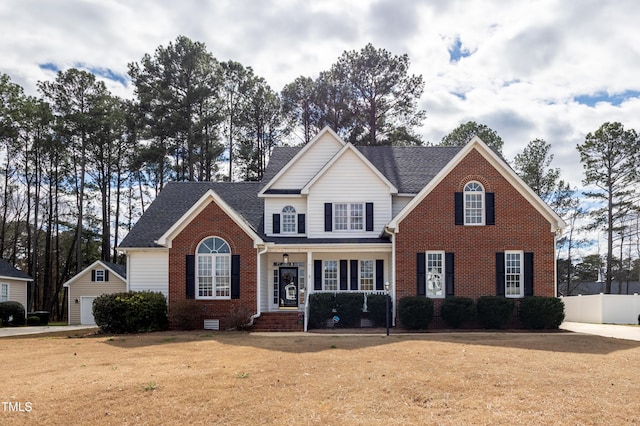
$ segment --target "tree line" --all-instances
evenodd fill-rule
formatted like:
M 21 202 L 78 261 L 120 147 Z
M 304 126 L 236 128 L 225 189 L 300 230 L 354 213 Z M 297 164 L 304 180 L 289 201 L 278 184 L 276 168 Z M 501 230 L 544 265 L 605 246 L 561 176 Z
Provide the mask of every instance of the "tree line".
M 417 132 L 427 113 L 418 106 L 424 87 L 422 76 L 409 73 L 410 61 L 407 55 L 396 55 L 368 44 L 359 51 L 345 51 L 328 70 L 320 72 L 316 78 L 300 76 L 277 93 L 251 68 L 234 61 L 218 61 L 202 44 L 182 36 L 127 66 L 134 91 L 132 100 L 114 96 L 93 73 L 73 68 L 58 72 L 54 80 L 37 82 L 38 96 L 29 96 L 5 74 L 0 74 L 0 207 L 3 216 L 0 225 L 0 256 L 35 278 L 30 290 L 28 309 L 48 309 L 54 318 L 65 318 L 65 290 L 62 284 L 96 259 L 122 263 L 116 247 L 167 181 L 214 181 L 261 180 L 273 147 L 283 143 L 305 145 L 322 127 L 331 126 L 342 138 L 357 145 L 426 145 Z M 542 198 L 568 218 L 582 214 L 575 192 L 561 179 L 559 170 L 551 168 L 550 144 L 537 138 L 513 161 L 513 167 Z M 440 145 L 463 145 L 475 133 L 502 156 L 503 139 L 485 125 L 470 122 L 462 124 L 440 141 Z

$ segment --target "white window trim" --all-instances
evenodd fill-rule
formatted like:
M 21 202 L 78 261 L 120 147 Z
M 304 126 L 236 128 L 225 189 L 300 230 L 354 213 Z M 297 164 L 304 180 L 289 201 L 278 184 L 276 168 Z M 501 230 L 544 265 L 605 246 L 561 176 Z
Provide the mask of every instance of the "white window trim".
M 485 190 L 484 185 L 477 181 L 470 181 L 465 184 L 463 191 L 463 218 L 465 226 L 484 226 L 486 222 L 485 213 L 486 208 L 486 204 Z M 481 194 L 481 209 L 480 207 L 481 218 L 479 223 L 471 223 L 467 222 L 467 194 Z M 468 185 L 473 183 L 478 184 L 483 191 L 469 191 L 465 190 Z
M 0 302 L 3 302 L 10 301 L 10 287 L 9 283 L 0 283 Z M 4 288 L 6 288 L 6 300 L 2 300 L 4 299 L 2 295 L 4 292 Z
M 366 220 L 367 216 L 366 211 L 366 203 L 362 202 L 341 202 L 337 203 L 333 203 L 333 232 L 340 232 L 351 233 L 364 232 L 366 229 Z M 347 224 L 346 222 L 347 229 L 337 229 L 336 224 L 337 214 L 336 216 L 337 205 L 347 205 Z M 352 229 L 352 205 L 360 205 L 362 213 L 362 218 L 361 229 Z
M 231 252 L 229 244 L 223 239 L 216 236 L 204 238 L 196 247 L 195 260 L 195 299 L 200 300 L 231 300 Z M 223 257 L 227 258 L 229 274 L 228 278 L 229 280 L 229 296 L 216 296 L 216 257 Z M 211 296 L 200 296 L 200 284 L 199 267 L 200 257 L 211 257 L 212 271 L 212 292 Z M 229 253 L 198 253 L 198 250 L 203 243 L 211 238 L 217 238 L 224 242 L 229 248 Z
M 524 251 L 518 250 L 509 250 L 504 252 L 504 289 L 506 298 L 524 298 Z M 507 272 L 507 258 L 509 254 L 518 254 L 520 262 L 519 281 L 519 294 L 514 294 L 510 295 L 507 291 L 507 276 L 509 275 Z
M 298 219 L 297 221 L 298 216 L 295 207 L 288 205 L 282 209 L 281 214 L 281 225 L 280 223 L 281 234 L 297 234 L 298 228 Z M 293 222 L 293 231 L 285 231 L 285 215 L 292 215 L 294 219 Z M 293 209 L 293 212 L 284 212 L 288 208 Z
M 326 259 L 323 262 L 322 286 L 323 291 L 340 291 L 340 260 Z M 335 262 L 336 266 L 335 289 L 328 289 L 326 279 L 327 266 L 327 262 Z
M 95 282 L 105 282 L 105 270 L 103 269 L 96 269 L 95 272 Z
M 374 260 L 370 259 L 361 259 L 358 263 L 358 285 L 359 291 L 374 291 L 376 288 L 376 265 Z M 372 288 L 367 290 L 362 289 L 363 285 L 362 267 L 365 262 L 371 262 L 372 268 L 371 267 L 372 275 L 371 277 L 372 281 Z
M 445 251 L 425 251 L 425 295 L 430 298 L 437 299 L 446 298 L 446 260 Z M 441 274 L 442 294 L 440 295 L 429 294 L 429 254 L 436 254 L 441 256 L 441 260 L 442 266 Z

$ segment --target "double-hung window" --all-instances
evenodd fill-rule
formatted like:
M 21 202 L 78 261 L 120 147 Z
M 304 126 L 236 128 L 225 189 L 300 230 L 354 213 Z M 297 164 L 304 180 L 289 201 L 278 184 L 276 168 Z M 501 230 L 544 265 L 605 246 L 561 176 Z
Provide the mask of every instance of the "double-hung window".
M 338 261 L 334 260 L 325 260 L 324 263 L 324 290 L 334 291 L 338 290 Z
M 445 297 L 445 253 L 441 251 L 428 251 L 426 254 L 426 297 L 439 298 Z
M 282 233 L 292 234 L 297 232 L 297 220 L 296 222 L 297 217 L 295 208 L 291 206 L 285 206 L 282 211 Z
M 464 225 L 484 225 L 484 189 L 482 185 L 474 180 L 465 185 L 464 190 Z
M 341 231 L 360 231 L 364 230 L 364 203 L 336 203 L 334 213 L 334 230 Z
M 374 260 L 360 260 L 360 291 L 370 291 L 374 290 Z
M 229 299 L 231 296 L 231 253 L 229 245 L 223 240 L 217 237 L 210 237 L 201 242 L 197 250 L 197 263 L 196 298 L 201 299 Z
M 523 252 L 519 251 L 505 251 L 505 297 L 523 297 L 524 293 L 523 269 Z
M 95 270 L 95 281 L 98 282 L 104 282 L 105 280 L 105 270 Z

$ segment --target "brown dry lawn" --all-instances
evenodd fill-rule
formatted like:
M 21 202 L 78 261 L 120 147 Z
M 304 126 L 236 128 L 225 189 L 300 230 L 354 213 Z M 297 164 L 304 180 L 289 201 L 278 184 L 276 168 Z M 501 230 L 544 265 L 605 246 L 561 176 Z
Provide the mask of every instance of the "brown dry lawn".
M 565 333 L 450 333 L 353 335 L 212 333 L 202 332 L 170 332 L 119 336 L 62 334 L 0 338 L 2 369 L 0 376 L 0 425 L 81 424 L 234 424 L 247 425 L 270 424 L 446 424 L 572 424 L 640 424 L 640 342 Z

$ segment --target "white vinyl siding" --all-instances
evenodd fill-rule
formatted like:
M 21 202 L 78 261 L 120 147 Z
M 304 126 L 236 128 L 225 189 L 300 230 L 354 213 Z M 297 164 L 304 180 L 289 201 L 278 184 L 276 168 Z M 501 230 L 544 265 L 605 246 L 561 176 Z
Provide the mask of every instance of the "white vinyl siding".
M 381 233 L 384 227 L 391 219 L 391 196 L 389 188 L 354 152 L 347 151 L 310 187 L 308 198 L 307 233 L 310 238 L 340 238 L 363 237 L 376 237 Z M 373 232 L 367 232 L 363 225 L 362 230 L 345 233 L 324 231 L 324 203 L 340 204 L 351 203 L 355 200 L 362 203 L 372 202 L 374 207 L 374 228 Z
M 264 208 L 265 214 L 264 222 L 265 228 L 265 233 L 268 235 L 273 236 L 273 214 L 281 214 L 281 233 L 283 232 L 282 219 L 282 211 L 284 207 L 289 206 L 293 207 L 296 211 L 296 214 L 305 214 L 307 206 L 306 200 L 300 196 L 296 197 L 271 197 L 265 198 Z
M 168 249 L 158 249 L 156 250 L 132 250 L 128 251 L 127 256 L 129 265 L 127 274 L 128 290 L 133 291 L 145 291 L 161 292 L 168 298 Z
M 0 280 L 6 289 L 6 295 L 8 299 L 7 301 L 13 301 L 21 303 L 25 308 L 25 316 L 28 310 L 27 299 L 27 287 L 28 285 L 26 281 L 12 279 L 11 277 L 4 277 L 0 279 Z
M 325 133 L 322 137 L 309 147 L 307 151 L 295 162 L 289 165 L 285 173 L 274 182 L 270 189 L 302 189 L 342 147 L 343 145 L 338 141 L 329 133 Z

